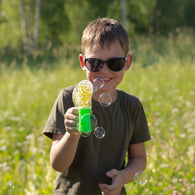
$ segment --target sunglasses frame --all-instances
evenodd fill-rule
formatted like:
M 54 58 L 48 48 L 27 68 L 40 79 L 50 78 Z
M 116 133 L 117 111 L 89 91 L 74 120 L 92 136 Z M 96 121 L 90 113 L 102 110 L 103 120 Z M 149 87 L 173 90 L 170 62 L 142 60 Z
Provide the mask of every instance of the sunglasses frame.
M 84 56 L 83 60 L 85 63 L 86 68 L 91 72 L 97 72 L 101 70 L 104 64 L 105 63 L 106 63 L 110 70 L 114 72 L 118 72 L 122 70 L 124 68 L 127 58 L 127 56 L 123 57 L 114 57 L 109 59 L 105 61 L 97 58 L 85 58 Z M 109 63 L 110 60 L 114 60 L 115 59 L 123 59 L 124 61 L 124 65 L 118 70 L 112 70 L 112 66 L 111 62 Z M 88 59 L 98 60 L 99 63 L 100 61 L 100 65 L 96 66 L 95 70 L 90 70 L 88 66 L 87 65 L 87 60 L 90 60 Z M 89 64 L 91 65 L 90 62 Z

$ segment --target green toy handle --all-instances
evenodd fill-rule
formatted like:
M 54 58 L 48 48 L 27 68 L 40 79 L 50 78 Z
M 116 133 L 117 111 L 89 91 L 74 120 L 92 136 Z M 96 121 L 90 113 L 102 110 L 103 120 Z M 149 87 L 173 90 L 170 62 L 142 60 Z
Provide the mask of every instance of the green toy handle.
M 90 132 L 92 131 L 91 126 L 91 108 L 90 108 L 82 107 L 84 108 L 79 108 L 79 130 L 81 133 L 85 133 Z

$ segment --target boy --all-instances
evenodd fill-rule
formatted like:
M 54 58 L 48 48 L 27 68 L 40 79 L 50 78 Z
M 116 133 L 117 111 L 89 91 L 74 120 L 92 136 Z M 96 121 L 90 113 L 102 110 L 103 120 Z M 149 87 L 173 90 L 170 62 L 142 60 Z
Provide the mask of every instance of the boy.
M 83 32 L 82 41 L 82 54 L 78 55 L 81 67 L 86 73 L 86 78 L 92 82 L 96 78 L 100 78 L 104 80 L 104 86 L 99 90 L 93 94 L 92 103 L 92 108 L 93 114 L 97 117 L 98 125 L 106 130 L 106 135 L 102 140 L 98 139 L 92 134 L 88 137 L 82 137 L 77 129 L 78 119 L 78 108 L 74 106 L 72 99 L 73 86 L 63 89 L 59 95 L 53 107 L 43 133 L 53 140 L 50 152 L 50 161 L 51 165 L 56 171 L 60 172 L 57 177 L 54 188 L 54 195 L 68 194 L 81 195 L 122 195 L 126 194 L 124 185 L 133 181 L 135 173 L 145 169 L 146 165 L 146 155 L 144 142 L 150 139 L 150 136 L 146 119 L 141 103 L 135 96 L 128 94 L 116 88 L 122 80 L 125 72 L 129 69 L 132 61 L 132 56 L 128 54 L 128 48 L 129 44 L 127 32 L 118 21 L 106 18 L 98 18 L 90 23 Z M 103 107 L 98 103 L 98 99 L 101 93 L 109 93 L 112 98 L 112 104 L 108 107 Z M 126 152 L 128 152 L 128 160 L 127 165 L 125 162 Z

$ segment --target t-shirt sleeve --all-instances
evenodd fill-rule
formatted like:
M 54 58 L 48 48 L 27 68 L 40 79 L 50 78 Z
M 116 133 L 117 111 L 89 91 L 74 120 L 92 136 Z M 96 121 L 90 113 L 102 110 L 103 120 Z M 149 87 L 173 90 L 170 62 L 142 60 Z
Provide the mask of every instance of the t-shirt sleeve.
M 151 139 L 151 137 L 149 131 L 148 125 L 145 113 L 142 105 L 140 101 L 138 100 L 137 99 L 137 103 L 134 109 L 134 117 L 133 115 L 134 121 L 134 129 L 131 141 L 131 144 L 135 144 L 143 142 L 145 142 Z
M 65 134 L 64 116 L 64 115 L 68 108 L 73 107 L 74 105 L 72 101 L 72 97 L 70 92 L 64 89 L 60 92 L 60 93 L 55 102 L 53 106 L 48 119 L 44 128 L 43 133 L 45 135 L 49 137 L 50 138 L 52 138 L 52 134 L 54 133 L 61 134 Z

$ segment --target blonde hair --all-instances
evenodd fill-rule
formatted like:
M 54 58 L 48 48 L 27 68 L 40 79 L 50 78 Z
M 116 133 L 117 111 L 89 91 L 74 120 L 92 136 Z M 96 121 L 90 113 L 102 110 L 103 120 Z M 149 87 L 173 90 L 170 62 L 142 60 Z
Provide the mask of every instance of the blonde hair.
M 125 55 L 128 53 L 129 49 L 129 40 L 128 35 L 126 31 L 123 27 L 117 20 L 106 18 L 97 18 L 97 19 L 89 23 L 88 25 L 83 32 L 82 39 L 82 53 L 85 55 L 86 48 L 87 49 L 91 50 L 92 49 L 94 45 L 98 45 L 101 47 L 103 47 L 105 43 L 109 45 L 111 43 L 114 41 L 118 40 L 121 45 L 121 47 L 123 50 Z

